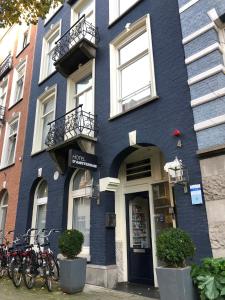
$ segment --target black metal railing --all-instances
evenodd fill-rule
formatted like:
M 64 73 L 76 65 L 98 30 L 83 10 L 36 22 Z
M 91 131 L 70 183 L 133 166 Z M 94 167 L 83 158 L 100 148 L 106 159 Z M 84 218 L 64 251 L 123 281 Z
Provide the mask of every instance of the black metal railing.
M 10 53 L 6 58 L 0 65 L 0 80 L 6 75 L 9 70 L 11 70 L 12 64 L 12 57 Z
M 5 117 L 5 107 L 1 105 L 0 106 L 0 122 L 1 124 L 4 123 Z
M 96 137 L 98 129 L 97 126 L 97 116 L 93 114 L 83 111 L 82 106 L 83 105 L 79 105 L 79 106 L 60 117 L 49 123 L 48 124 L 50 127 L 46 138 L 45 143 L 48 147 L 53 147 L 57 145 L 65 142 L 82 134 L 83 135 L 94 138 Z
M 87 40 L 93 44 L 97 45 L 99 41 L 99 33 L 97 27 L 96 27 L 90 23 L 85 19 L 85 15 L 83 15 L 69 30 L 65 32 L 61 38 L 55 42 L 56 46 L 53 53 L 52 58 L 54 62 L 58 61 L 61 58 L 66 54 L 67 54 L 70 49 L 83 39 Z

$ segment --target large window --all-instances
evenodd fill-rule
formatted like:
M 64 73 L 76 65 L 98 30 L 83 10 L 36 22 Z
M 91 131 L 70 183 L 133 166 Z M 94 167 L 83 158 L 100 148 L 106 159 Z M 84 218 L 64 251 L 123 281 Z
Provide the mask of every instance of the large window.
M 56 46 L 55 42 L 60 38 L 61 30 L 61 22 L 59 22 L 54 25 L 50 29 L 45 36 L 43 40 L 42 51 L 42 56 L 41 65 L 40 76 L 39 80 L 41 81 L 43 80 L 55 71 L 54 61 L 52 59 L 53 54 Z
M 22 24 L 21 26 L 20 24 L 19 30 L 19 34 L 17 48 L 17 55 L 19 55 L 19 54 L 22 50 L 26 48 L 30 41 L 30 28 L 31 30 L 30 26 L 25 25 L 27 24 Z
M 46 228 L 46 214 L 47 210 L 48 192 L 48 188 L 47 183 L 45 180 L 41 180 L 38 185 L 35 192 L 34 199 L 33 209 L 32 220 L 32 228 L 37 228 L 39 232 L 39 230 Z M 42 242 L 42 240 L 39 241 Z
M 76 170 L 71 180 L 70 187 L 69 199 L 68 212 L 68 229 L 76 229 L 82 232 L 84 236 L 84 242 L 81 255 L 85 256 L 85 257 L 89 258 L 90 254 L 90 213 L 92 190 L 92 176 L 89 170 L 81 170 L 81 169 L 77 171 Z
M 1 238 L 4 236 L 5 228 L 6 218 L 7 214 L 8 202 L 8 193 L 9 192 L 5 191 L 0 202 L 0 231 L 1 229 L 0 238 L 1 243 L 3 239 Z
M 151 40 L 149 16 L 145 16 L 133 24 L 129 24 L 128 28 L 117 37 L 110 45 L 110 58 L 111 66 L 110 70 L 111 72 L 110 76 L 111 84 L 111 116 L 113 116 L 129 110 L 152 99 L 156 94 L 154 72 L 152 47 L 151 44 Z
M 8 84 L 8 77 L 4 77 L 2 81 L 0 83 L 0 106 L 3 106 L 4 108 L 6 101 L 7 92 Z
M 12 106 L 23 98 L 23 94 L 25 77 L 26 64 L 26 60 L 23 60 L 16 68 L 14 71 L 13 77 L 12 90 L 10 101 L 10 106 Z
M 112 22 L 121 15 L 125 12 L 133 5 L 140 0 L 109 0 L 109 20 L 110 24 Z
M 90 23 L 95 24 L 95 18 L 94 11 L 95 1 L 93 0 L 87 0 L 83 1 L 77 1 L 77 2 L 74 6 L 72 12 L 72 25 L 81 17 L 84 15 L 85 15 L 86 20 Z
M 18 130 L 19 118 L 14 119 L 14 120 L 7 124 L 6 129 L 4 141 L 2 157 L 1 164 L 1 168 L 3 168 L 12 164 L 15 162 L 16 143 L 17 143 Z
M 33 144 L 32 153 L 34 153 L 42 150 L 46 148 L 45 142 L 48 132 L 49 128 L 48 123 L 54 120 L 55 116 L 56 91 L 56 86 L 54 86 L 48 90 L 38 98 L 37 103 L 36 110 L 35 127 L 33 140 Z

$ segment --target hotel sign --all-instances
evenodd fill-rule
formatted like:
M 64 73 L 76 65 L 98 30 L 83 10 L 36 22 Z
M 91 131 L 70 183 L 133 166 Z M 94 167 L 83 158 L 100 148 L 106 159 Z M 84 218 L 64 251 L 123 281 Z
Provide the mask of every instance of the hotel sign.
M 95 155 L 90 154 L 73 149 L 70 149 L 69 151 L 68 162 L 68 166 L 72 168 L 80 168 L 85 169 L 96 170 L 98 166 L 97 163 L 97 156 Z

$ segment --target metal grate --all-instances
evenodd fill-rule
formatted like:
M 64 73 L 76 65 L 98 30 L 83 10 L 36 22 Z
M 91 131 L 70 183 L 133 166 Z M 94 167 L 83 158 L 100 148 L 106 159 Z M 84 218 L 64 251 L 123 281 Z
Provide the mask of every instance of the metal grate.
M 151 163 L 150 159 L 147 159 L 143 160 L 126 164 L 126 175 L 127 181 L 129 181 L 143 178 L 152 176 L 151 175 Z

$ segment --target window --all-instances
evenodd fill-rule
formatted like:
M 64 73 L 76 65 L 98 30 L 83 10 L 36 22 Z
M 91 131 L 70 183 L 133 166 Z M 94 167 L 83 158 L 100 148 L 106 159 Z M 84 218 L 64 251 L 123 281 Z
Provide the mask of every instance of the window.
M 7 93 L 8 83 L 8 77 L 5 77 L 0 83 L 0 106 L 6 107 L 5 106 Z
M 81 254 L 82 255 L 90 259 L 90 213 L 92 190 L 92 176 L 89 170 L 84 170 L 80 169 L 77 171 L 75 171 L 70 183 L 70 190 L 68 210 L 68 229 L 76 229 L 82 232 L 84 236 L 84 242 Z
M 12 164 L 15 162 L 15 158 L 16 146 L 18 131 L 19 118 L 16 118 L 11 122 L 7 124 L 6 129 L 4 141 L 2 157 L 1 166 L 1 168 L 3 168 Z
M 127 111 L 150 100 L 156 96 L 155 80 L 154 75 L 153 55 L 152 51 L 149 16 L 145 16 L 133 24 L 129 24 L 126 30 L 119 35 L 110 45 L 110 71 L 111 93 L 111 117 Z
M 56 91 L 56 85 L 48 90 L 42 95 L 38 98 L 37 103 L 36 112 L 35 125 L 34 136 L 32 153 L 34 153 L 42 150 L 46 148 L 45 142 L 48 132 L 49 128 L 48 123 L 54 120 L 55 116 Z
M 94 25 L 95 25 L 95 17 L 94 13 L 95 1 L 93 0 L 87 0 L 85 1 L 78 1 L 74 6 L 72 12 L 72 25 L 81 17 L 84 15 L 85 15 L 86 20 Z
M 52 18 L 59 10 L 62 6 L 63 4 L 60 3 L 60 4 L 55 7 L 51 6 L 48 13 L 45 17 L 44 24 L 47 24 Z
M 25 77 L 26 64 L 26 60 L 23 60 L 17 67 L 14 71 L 13 78 L 12 88 L 12 92 L 10 102 L 10 107 L 17 103 L 19 101 L 23 98 L 23 94 Z
M 18 56 L 20 52 L 29 44 L 30 40 L 30 27 L 29 27 L 25 24 L 21 24 L 23 25 L 20 25 L 19 29 L 19 33 L 17 49 L 17 54 Z
M 126 11 L 137 2 L 141 0 L 109 0 L 109 15 L 110 21 L 109 19 L 110 24 L 112 22 Z
M 0 237 L 4 236 L 5 228 L 6 218 L 7 214 L 8 202 L 8 193 L 9 192 L 5 191 L 0 202 L 0 228 L 1 232 Z M 0 239 L 0 240 L 2 244 L 3 239 L 1 237 Z
M 41 65 L 40 76 L 39 80 L 41 81 L 43 80 L 55 71 L 54 61 L 52 59 L 53 54 L 56 46 L 55 43 L 60 37 L 61 31 L 61 22 L 59 22 L 54 25 L 51 28 L 45 36 L 43 40 L 42 51 L 42 56 Z
M 41 180 L 38 185 L 35 192 L 34 199 L 33 209 L 32 220 L 32 228 L 37 228 L 39 232 L 39 230 L 46 228 L 46 214 L 47 210 L 48 192 L 48 186 L 46 181 L 45 180 Z M 41 243 L 45 241 L 43 239 L 39 239 L 40 244 Z

